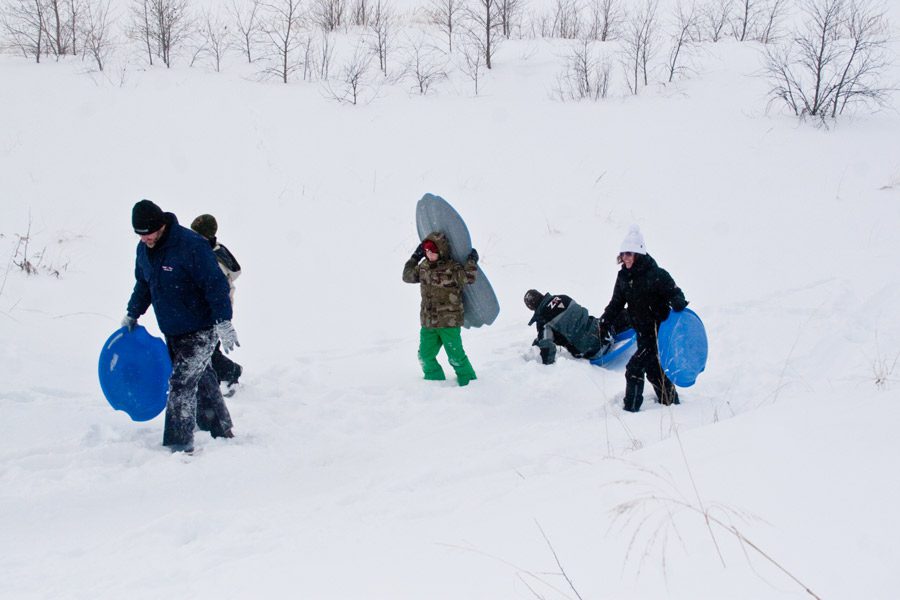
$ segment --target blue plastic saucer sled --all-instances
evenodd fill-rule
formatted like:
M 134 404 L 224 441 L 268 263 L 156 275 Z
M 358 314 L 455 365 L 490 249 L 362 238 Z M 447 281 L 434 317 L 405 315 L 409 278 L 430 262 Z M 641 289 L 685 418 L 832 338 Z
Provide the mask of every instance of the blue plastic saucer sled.
M 104 395 L 111 406 L 128 414 L 133 421 L 147 421 L 159 415 L 166 406 L 169 376 L 173 370 L 165 341 L 151 335 L 144 327 L 137 325 L 131 333 L 123 326 L 107 339 L 100 353 L 98 371 L 100 384 Z
M 615 336 L 612 347 L 608 352 L 600 356 L 590 359 L 592 365 L 604 367 L 609 367 L 616 363 L 621 359 L 630 357 L 634 353 L 635 349 L 636 335 L 633 329 L 628 329 Z
M 658 333 L 658 341 L 660 361 L 665 373 L 676 386 L 689 387 L 694 384 L 698 376 L 705 369 L 708 352 L 708 343 L 704 325 L 696 313 L 687 308 L 680 312 L 671 312 L 670 316 L 661 324 Z

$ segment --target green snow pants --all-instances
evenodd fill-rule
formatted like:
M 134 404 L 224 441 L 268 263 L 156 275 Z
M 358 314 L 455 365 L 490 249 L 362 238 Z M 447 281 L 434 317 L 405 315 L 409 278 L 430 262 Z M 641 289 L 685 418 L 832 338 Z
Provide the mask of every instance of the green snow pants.
M 445 375 L 441 365 L 437 362 L 436 358 L 442 346 L 445 348 L 449 361 L 455 372 L 460 386 L 465 386 L 472 380 L 476 379 L 476 375 L 462 346 L 460 331 L 461 327 L 453 327 L 449 328 L 421 328 L 420 332 L 419 359 L 426 380 L 445 380 Z

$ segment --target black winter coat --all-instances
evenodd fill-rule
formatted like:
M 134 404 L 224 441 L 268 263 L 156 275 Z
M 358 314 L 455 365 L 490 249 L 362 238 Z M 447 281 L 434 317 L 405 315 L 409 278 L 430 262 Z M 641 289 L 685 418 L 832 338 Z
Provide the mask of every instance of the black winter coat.
M 600 320 L 602 327 L 608 328 L 622 309 L 626 308 L 632 325 L 639 337 L 656 336 L 659 326 L 669 315 L 672 308 L 678 311 L 683 310 L 688 304 L 681 289 L 677 285 L 667 271 L 659 267 L 654 259 L 649 255 L 636 254 L 632 268 L 628 269 L 623 265 L 618 273 L 611 301 L 607 306 Z

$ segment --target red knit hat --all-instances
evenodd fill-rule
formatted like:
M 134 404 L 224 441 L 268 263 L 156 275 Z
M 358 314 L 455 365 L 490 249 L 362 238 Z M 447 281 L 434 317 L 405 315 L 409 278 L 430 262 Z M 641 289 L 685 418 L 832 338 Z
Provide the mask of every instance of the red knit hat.
M 429 251 L 439 255 L 438 247 L 436 243 L 432 240 L 428 239 L 423 242 L 422 245 L 423 250 Z

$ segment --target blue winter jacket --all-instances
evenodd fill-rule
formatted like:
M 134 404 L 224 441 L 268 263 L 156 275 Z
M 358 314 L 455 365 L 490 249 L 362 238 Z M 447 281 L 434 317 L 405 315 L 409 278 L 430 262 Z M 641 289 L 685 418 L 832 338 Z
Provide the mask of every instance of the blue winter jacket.
M 228 281 L 218 265 L 214 254 L 207 240 L 198 234 L 178 224 L 177 218 L 171 213 L 165 213 L 167 231 L 154 248 L 148 248 L 143 242 L 139 242 L 136 250 L 135 285 L 126 313 L 136 319 L 146 312 L 147 308 L 152 304 L 161 331 L 168 336 L 190 333 L 214 326 L 216 322 L 232 319 L 232 313 Z

